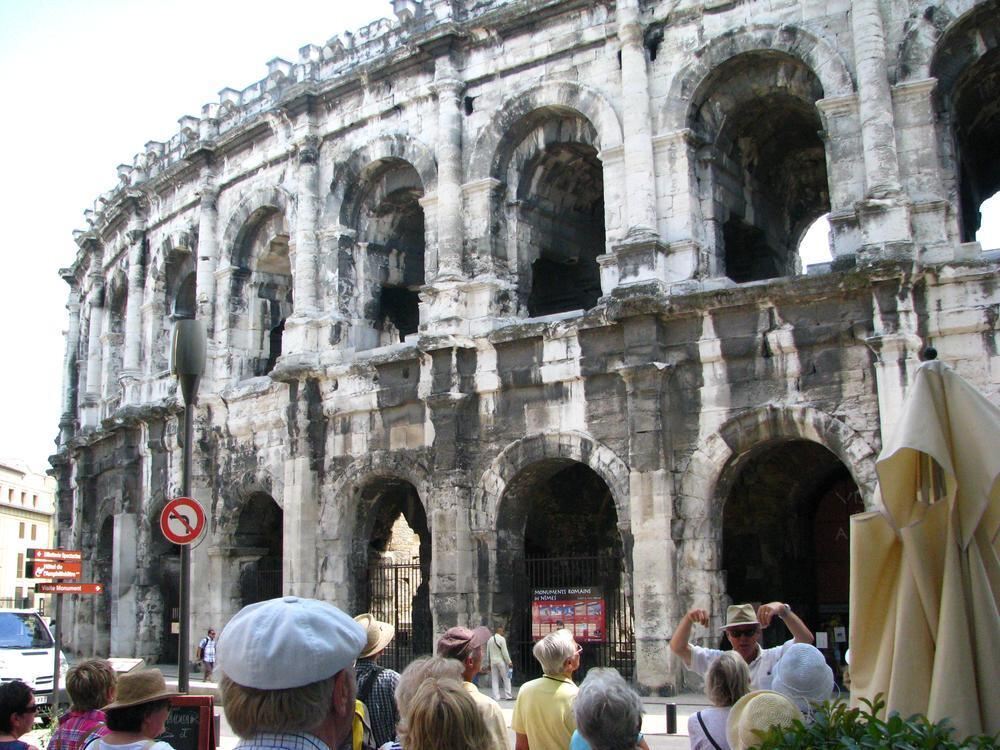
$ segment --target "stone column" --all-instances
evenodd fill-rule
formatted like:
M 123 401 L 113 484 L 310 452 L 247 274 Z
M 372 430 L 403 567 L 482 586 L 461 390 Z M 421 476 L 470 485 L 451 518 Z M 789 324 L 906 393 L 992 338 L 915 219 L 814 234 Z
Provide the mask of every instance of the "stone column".
M 71 290 L 67 304 L 68 316 L 68 324 L 65 343 L 62 409 L 60 420 L 60 446 L 65 445 L 72 436 L 74 431 L 75 413 L 80 382 L 78 370 L 79 365 L 78 356 L 81 317 L 80 312 L 80 298 L 78 289 L 74 285 Z
M 628 230 L 630 234 L 656 234 L 656 193 L 646 54 L 643 42 L 643 28 L 639 20 L 638 0 L 626 0 L 618 5 L 618 35 L 621 42 L 621 69 L 623 104 L 625 178 L 627 190 L 626 199 Z
M 672 494 L 670 476 L 662 450 L 663 438 L 664 389 L 666 365 L 653 362 L 624 368 L 619 371 L 626 385 L 629 433 L 637 438 L 630 445 L 630 520 L 632 536 L 631 571 L 635 628 L 637 681 L 645 689 L 657 694 L 668 694 L 674 686 L 670 684 L 669 636 L 672 631 L 671 605 L 674 595 L 674 574 L 675 546 L 672 539 Z M 655 325 L 638 325 L 629 337 L 647 338 Z M 629 553 L 629 545 L 623 534 L 624 549 Z
M 293 303 L 295 315 L 312 316 L 316 315 L 318 239 L 316 228 L 319 199 L 318 190 L 318 165 L 320 141 L 318 137 L 310 135 L 306 137 L 299 146 L 298 156 L 299 160 L 295 243 Z
M 438 237 L 437 266 L 434 281 L 454 281 L 462 279 L 462 213 L 461 178 L 462 130 L 460 98 L 464 86 L 449 58 L 445 56 L 438 59 L 436 63 L 435 80 L 431 88 L 438 98 L 438 132 L 436 141 L 438 168 L 437 197 Z
M 896 133 L 886 58 L 885 31 L 878 0 L 861 0 L 853 5 L 852 27 L 858 75 L 859 109 L 865 178 L 865 199 L 856 205 L 862 236 L 862 255 L 868 261 L 899 254 L 908 255 L 912 252 L 912 244 L 909 213 L 901 187 L 899 162 L 896 147 Z
M 215 331 L 214 316 L 215 290 L 219 248 L 217 235 L 218 229 L 218 214 L 217 209 L 218 191 L 214 184 L 214 176 L 211 169 L 207 165 L 202 168 L 201 177 L 201 191 L 199 212 L 198 251 L 196 273 L 197 307 L 197 317 L 204 321 L 210 342 Z
M 125 314 L 125 334 L 122 376 L 138 377 L 139 371 L 142 339 L 141 330 L 144 283 L 144 254 L 145 232 L 140 223 L 128 232 L 129 242 L 128 291 Z
M 137 547 L 138 529 L 135 513 L 119 513 L 114 516 L 114 530 L 111 596 L 110 655 L 132 655 L 135 650 L 136 622 Z
M 858 78 L 859 102 L 866 181 L 866 195 L 877 199 L 896 195 L 900 192 L 899 165 L 896 149 L 892 103 L 886 60 L 886 45 L 884 25 L 877 0 L 860 0 L 854 4 L 851 18 Z
M 88 426 L 97 426 L 97 414 L 96 409 L 99 404 L 101 396 L 102 364 L 102 336 L 105 313 L 103 305 L 103 279 L 98 276 L 92 280 L 90 292 L 88 293 L 86 305 L 89 312 L 85 390 L 82 406 L 81 422 Z

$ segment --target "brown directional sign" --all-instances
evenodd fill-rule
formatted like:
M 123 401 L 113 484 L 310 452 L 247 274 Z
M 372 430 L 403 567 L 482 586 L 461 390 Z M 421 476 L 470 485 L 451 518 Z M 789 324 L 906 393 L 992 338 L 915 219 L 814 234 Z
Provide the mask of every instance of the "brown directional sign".
M 101 594 L 105 589 L 105 585 L 97 583 L 35 583 L 35 593 L 68 594 Z
M 31 548 L 27 548 L 27 559 L 32 560 L 71 561 L 82 562 L 82 551 L 78 550 L 50 549 Z
M 26 564 L 25 577 L 30 578 L 73 579 L 79 579 L 82 574 L 82 563 L 77 561 L 30 560 Z

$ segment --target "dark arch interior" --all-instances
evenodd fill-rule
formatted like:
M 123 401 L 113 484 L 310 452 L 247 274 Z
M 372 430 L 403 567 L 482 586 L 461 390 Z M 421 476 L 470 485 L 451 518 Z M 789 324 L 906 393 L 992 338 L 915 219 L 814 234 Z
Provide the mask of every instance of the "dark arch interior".
M 691 128 L 709 144 L 710 159 L 702 161 L 714 206 L 716 241 L 725 275 L 740 283 L 795 274 L 797 243 L 810 224 L 830 209 L 824 144 L 818 132 L 823 128 L 814 102 L 824 95 L 818 79 L 802 62 L 783 54 L 770 52 L 741 54 L 720 66 L 704 84 L 692 104 Z
M 531 264 L 530 289 L 522 289 L 530 317 L 593 307 L 602 293 L 597 257 L 605 251 L 603 169 L 594 147 L 583 143 L 551 143 L 524 167 L 518 187 L 519 213 Z
M 980 206 L 1000 189 L 1000 47 L 996 47 L 984 55 L 963 74 L 954 95 L 954 129 L 959 166 L 962 230 L 962 241 L 973 241 L 981 223 Z M 1000 24 L 1000 14 L 995 21 Z
M 252 558 L 241 566 L 239 580 L 241 606 L 282 596 L 283 528 L 283 512 L 271 496 L 263 492 L 255 492 L 247 500 L 240 511 L 233 539 L 233 544 L 239 557 Z
M 734 603 L 780 601 L 788 602 L 814 632 L 847 626 L 849 568 L 849 515 L 865 510 L 857 487 L 845 466 L 833 453 L 816 443 L 799 439 L 765 446 L 744 459 L 727 493 L 723 514 L 723 562 L 727 593 Z M 790 637 L 783 626 L 774 626 L 765 631 L 765 645 L 774 645 Z M 839 668 L 846 645 L 831 641 L 825 654 Z
M 497 553 L 497 591 L 494 597 L 494 613 L 500 620 L 510 619 L 510 644 L 516 672 L 522 679 L 540 674 L 539 666 L 531 655 L 531 646 L 552 624 L 533 625 L 532 604 L 533 590 L 565 587 L 596 587 L 604 597 L 606 633 L 602 642 L 585 643 L 579 679 L 592 666 L 614 666 L 628 676 L 632 672 L 634 655 L 630 588 L 614 499 L 606 482 L 587 465 L 565 459 L 546 459 L 526 467 L 510 483 L 502 499 L 498 524 Z
M 400 670 L 414 657 L 431 651 L 433 635 L 429 596 L 431 556 L 431 539 L 425 512 L 416 489 L 411 483 L 397 478 L 379 478 L 364 485 L 360 491 L 361 529 L 368 528 L 366 556 L 367 565 L 360 571 L 362 580 L 362 602 L 359 610 L 370 612 L 378 619 L 393 624 L 396 630 L 395 637 L 379 661 L 381 665 Z
M 367 243 L 366 262 L 369 267 L 366 274 L 370 287 L 364 298 L 364 315 L 379 336 L 379 344 L 394 343 L 419 330 L 419 291 L 425 283 L 425 225 L 424 212 L 419 202 L 424 193 L 420 177 L 412 165 L 397 159 L 385 159 L 373 166 L 365 179 L 367 185 L 350 211 L 360 241 Z

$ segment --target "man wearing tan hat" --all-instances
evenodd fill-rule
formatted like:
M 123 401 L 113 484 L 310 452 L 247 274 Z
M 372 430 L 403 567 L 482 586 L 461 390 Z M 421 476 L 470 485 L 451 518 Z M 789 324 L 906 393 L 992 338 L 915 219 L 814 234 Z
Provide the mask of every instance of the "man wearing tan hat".
M 347 614 L 327 602 L 290 596 L 249 605 L 236 614 L 221 632 L 217 646 L 217 666 L 222 675 L 220 685 L 227 721 L 241 740 L 235 747 L 239 750 L 336 750 L 351 735 L 355 712 L 356 685 L 353 664 L 366 643 L 366 631 Z
M 747 662 L 750 672 L 752 689 L 771 689 L 772 672 L 784 653 L 795 643 L 813 643 L 813 635 L 801 619 L 792 612 L 788 604 L 775 601 L 761 606 L 756 612 L 751 604 L 732 605 L 728 607 L 726 623 L 722 628 L 734 650 Z M 717 649 L 706 648 L 690 644 L 690 636 L 694 622 L 704 626 L 709 626 L 709 614 L 705 609 L 693 608 L 685 614 L 670 640 L 670 649 L 682 659 L 686 667 L 703 676 L 709 667 L 723 652 Z M 775 614 L 783 621 L 793 636 L 791 640 L 772 648 L 762 649 L 759 643 L 762 629 L 770 625 Z
M 400 677 L 399 673 L 391 669 L 379 667 L 376 663 L 381 654 L 394 638 L 394 626 L 390 623 L 378 621 L 369 613 L 357 615 L 354 619 L 366 630 L 367 643 L 359 656 L 355 668 L 355 672 L 358 689 L 357 699 L 364 703 L 367 708 L 375 744 L 379 747 L 395 739 L 399 713 L 395 697 L 395 691 L 399 683 Z
M 483 658 L 483 646 L 491 636 L 490 630 L 483 625 L 473 629 L 458 627 L 449 628 L 438 640 L 436 646 L 437 655 L 459 661 L 463 667 L 463 686 L 473 699 L 486 725 L 491 741 L 487 750 L 509 750 L 506 723 L 500 706 L 496 701 L 481 693 L 472 680 L 479 673 Z

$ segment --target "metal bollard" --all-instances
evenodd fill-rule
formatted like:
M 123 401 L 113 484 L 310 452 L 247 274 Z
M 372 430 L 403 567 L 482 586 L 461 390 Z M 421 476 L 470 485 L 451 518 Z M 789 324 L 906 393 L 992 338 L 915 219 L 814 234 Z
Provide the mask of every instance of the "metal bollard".
M 677 734 L 677 706 L 674 702 L 665 704 L 666 714 L 666 730 L 667 734 Z

